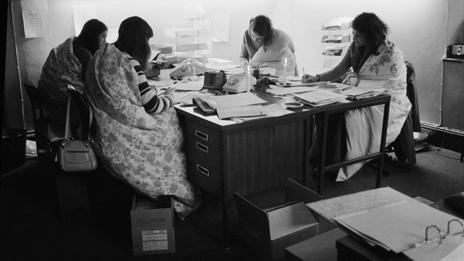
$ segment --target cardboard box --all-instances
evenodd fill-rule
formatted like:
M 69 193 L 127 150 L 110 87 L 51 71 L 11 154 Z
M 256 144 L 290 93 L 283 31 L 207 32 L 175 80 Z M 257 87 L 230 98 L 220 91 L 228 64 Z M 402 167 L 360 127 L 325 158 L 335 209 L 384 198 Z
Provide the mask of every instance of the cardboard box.
M 314 236 L 318 234 L 319 228 L 318 223 L 310 211 L 304 203 L 322 199 L 320 195 L 301 185 L 290 179 L 286 183 L 285 203 L 266 209 L 261 208 L 246 198 L 237 193 L 235 193 L 239 226 L 241 231 L 240 235 L 241 241 L 258 253 L 259 257 L 263 260 L 282 260 L 284 257 L 284 248 Z
M 155 200 L 146 197 L 139 194 L 134 195 L 131 210 L 131 225 L 133 248 L 134 255 L 158 254 L 165 253 L 175 253 L 175 248 L 174 214 L 172 198 L 169 196 L 163 196 Z

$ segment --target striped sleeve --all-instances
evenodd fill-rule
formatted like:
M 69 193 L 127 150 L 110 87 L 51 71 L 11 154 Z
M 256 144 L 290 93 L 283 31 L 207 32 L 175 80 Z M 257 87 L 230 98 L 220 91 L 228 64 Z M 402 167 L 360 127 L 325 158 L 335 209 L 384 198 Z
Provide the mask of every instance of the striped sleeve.
M 142 104 L 146 112 L 152 114 L 160 113 L 174 104 L 170 96 L 158 95 L 157 90 L 153 87 L 149 86 L 142 67 L 136 59 L 130 57 L 130 61 L 132 66 L 137 74 L 137 79 L 138 87 L 142 100 Z

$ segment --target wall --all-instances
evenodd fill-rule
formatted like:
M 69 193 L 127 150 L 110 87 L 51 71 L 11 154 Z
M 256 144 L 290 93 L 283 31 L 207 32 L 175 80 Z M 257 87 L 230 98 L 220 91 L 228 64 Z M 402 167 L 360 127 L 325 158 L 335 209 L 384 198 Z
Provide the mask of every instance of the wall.
M 123 18 L 134 15 L 142 16 L 155 30 L 154 43 L 161 42 L 163 29 L 174 27 L 189 27 L 192 22 L 183 18 L 183 8 L 185 4 L 198 3 L 202 4 L 207 14 L 224 13 L 230 14 L 229 42 L 214 42 L 212 56 L 220 57 L 237 61 L 243 32 L 248 26 L 249 19 L 258 14 L 264 14 L 270 16 L 276 28 L 284 30 L 292 37 L 296 47 L 297 60 L 300 68 L 304 67 L 307 73 L 318 73 L 321 69 L 322 61 L 321 26 L 336 17 L 345 16 L 354 17 L 362 11 L 376 12 L 389 26 L 391 30 L 390 38 L 402 49 L 407 59 L 415 63 L 421 116 L 421 120 L 434 124 L 440 124 L 441 92 L 441 61 L 452 30 L 448 26 L 448 11 L 450 2 L 450 14 L 461 17 L 463 4 L 461 0 L 409 0 L 403 1 L 373 0 L 353 0 L 349 1 L 339 0 L 310 1 L 300 0 L 198 0 L 194 1 L 188 0 L 153 1 L 145 0 L 98 0 L 48 0 L 49 32 L 45 38 L 24 39 L 22 33 L 19 42 L 22 76 L 25 81 L 36 84 L 40 74 L 41 67 L 51 49 L 68 37 L 74 35 L 72 8 L 73 4 L 95 4 L 97 17 L 111 27 L 117 28 Z M 462 24 L 453 18 L 450 23 Z M 18 30 L 22 31 L 22 25 L 18 25 Z

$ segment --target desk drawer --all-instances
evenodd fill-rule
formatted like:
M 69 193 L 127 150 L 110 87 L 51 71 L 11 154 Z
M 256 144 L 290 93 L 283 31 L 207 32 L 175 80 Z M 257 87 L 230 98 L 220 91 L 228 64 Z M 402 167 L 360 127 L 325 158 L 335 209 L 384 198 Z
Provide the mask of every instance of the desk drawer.
M 187 123 L 186 130 L 186 137 L 187 141 L 197 141 L 204 145 L 208 146 L 209 147 L 220 147 L 220 133 L 216 131 L 210 129 L 199 124 L 193 123 Z
M 222 180 L 221 165 L 219 161 L 219 157 L 205 157 L 201 155 L 189 155 L 188 160 L 188 179 L 195 185 L 199 187 L 214 196 L 222 196 Z

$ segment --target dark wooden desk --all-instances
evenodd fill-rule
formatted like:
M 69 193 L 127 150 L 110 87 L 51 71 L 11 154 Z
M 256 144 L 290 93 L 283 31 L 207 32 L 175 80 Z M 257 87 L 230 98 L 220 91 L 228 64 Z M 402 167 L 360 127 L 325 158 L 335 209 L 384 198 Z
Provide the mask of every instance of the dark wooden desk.
M 223 209 L 222 213 L 225 245 L 229 243 L 230 228 L 233 215 L 232 199 L 234 192 L 245 195 L 272 188 L 282 186 L 288 178 L 299 180 L 306 180 L 307 159 L 311 136 L 311 125 L 313 116 L 319 113 L 329 114 L 364 107 L 382 104 L 389 104 L 390 98 L 387 94 L 355 102 L 335 104 L 316 108 L 308 108 L 279 117 L 265 118 L 241 122 L 219 120 L 217 116 L 204 116 L 194 111 L 194 107 L 187 107 L 177 106 L 177 111 L 183 125 L 187 159 L 188 177 L 194 184 L 221 201 Z M 260 91 L 257 95 L 271 103 L 281 103 L 281 101 L 266 93 Z M 380 186 L 381 170 L 380 168 L 376 186 Z M 381 150 L 376 156 L 382 156 L 385 151 Z M 386 114 L 388 120 L 388 106 L 386 106 Z M 350 161 L 344 164 L 350 164 L 356 161 Z

